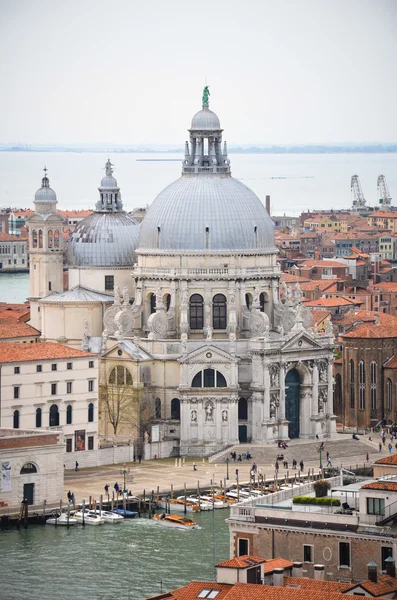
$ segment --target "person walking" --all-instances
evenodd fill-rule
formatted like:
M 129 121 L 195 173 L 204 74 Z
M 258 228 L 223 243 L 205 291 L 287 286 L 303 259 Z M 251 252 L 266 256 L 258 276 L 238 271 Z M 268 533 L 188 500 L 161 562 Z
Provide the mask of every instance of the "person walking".
M 327 450 L 326 457 L 328 463 L 329 453 Z
M 276 459 L 275 466 L 275 472 L 278 473 L 279 471 L 279 464 L 277 460 Z
M 79 464 L 76 460 L 75 465 L 75 471 L 77 472 L 79 469 Z
M 369 455 L 367 452 L 366 457 L 366 461 L 369 462 Z
M 193 463 L 193 470 L 196 471 L 197 471 L 197 464 L 195 463 Z
M 300 471 L 303 472 L 304 467 L 304 463 L 302 459 L 299 464 L 300 466 Z
M 391 443 L 390 442 L 388 446 L 389 452 L 389 453 L 393 453 L 392 452 L 393 447 Z
M 297 462 L 294 458 L 293 460 L 292 463 L 292 467 L 295 471 L 297 467 Z
M 70 490 L 69 490 L 67 494 L 68 502 L 70 503 L 72 499 L 72 494 Z
M 383 443 L 379 442 L 379 453 L 383 452 L 382 451 L 382 444 Z
M 327 454 L 327 465 L 332 467 L 331 458 L 328 452 Z
M 119 492 L 119 484 L 116 482 L 115 481 L 114 488 L 114 489 L 117 495 Z
M 140 465 L 142 460 L 142 455 L 140 454 L 138 454 L 138 461 Z
M 107 483 L 104 487 L 104 488 L 106 495 L 108 495 L 109 487 L 109 486 Z

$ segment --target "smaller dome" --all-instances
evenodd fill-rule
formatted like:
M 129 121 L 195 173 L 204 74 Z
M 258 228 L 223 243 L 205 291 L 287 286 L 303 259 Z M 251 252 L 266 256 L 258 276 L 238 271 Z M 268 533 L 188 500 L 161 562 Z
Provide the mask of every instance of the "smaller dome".
M 103 188 L 113 189 L 118 187 L 117 184 L 117 180 L 111 175 L 107 175 L 103 178 L 102 178 L 100 187 Z
M 35 194 L 35 202 L 44 203 L 46 202 L 51 203 L 57 202 L 56 192 L 49 186 L 49 178 L 45 175 L 42 180 L 42 184 L 41 188 L 39 188 Z
M 192 120 L 191 126 L 191 130 L 204 130 L 208 131 L 219 130 L 221 129 L 220 122 L 218 116 L 212 111 L 209 108 L 205 107 L 195 114 Z

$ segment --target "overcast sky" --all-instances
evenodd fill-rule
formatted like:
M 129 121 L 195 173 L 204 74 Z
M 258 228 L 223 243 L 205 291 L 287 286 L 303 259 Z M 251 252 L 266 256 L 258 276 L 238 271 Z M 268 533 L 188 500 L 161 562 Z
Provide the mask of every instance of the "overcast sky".
M 51 143 L 181 144 L 186 138 L 186 130 L 194 113 L 201 108 L 201 93 L 206 76 L 211 92 L 210 107 L 219 115 L 228 143 L 301 143 L 349 141 L 397 141 L 397 0 L 389 0 L 143 0 L 0 0 L 0 53 L 1 59 L 0 142 Z

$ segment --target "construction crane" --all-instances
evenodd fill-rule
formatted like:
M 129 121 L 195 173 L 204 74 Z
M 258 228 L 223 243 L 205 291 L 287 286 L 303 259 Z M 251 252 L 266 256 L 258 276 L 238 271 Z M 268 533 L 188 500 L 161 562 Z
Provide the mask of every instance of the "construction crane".
M 351 189 L 353 197 L 353 208 L 357 210 L 361 208 L 365 207 L 366 201 L 361 186 L 358 175 L 353 175 L 351 179 Z
M 379 204 L 381 204 L 384 206 L 390 206 L 392 198 L 391 198 L 386 181 L 386 179 L 384 175 L 379 175 L 377 181 Z

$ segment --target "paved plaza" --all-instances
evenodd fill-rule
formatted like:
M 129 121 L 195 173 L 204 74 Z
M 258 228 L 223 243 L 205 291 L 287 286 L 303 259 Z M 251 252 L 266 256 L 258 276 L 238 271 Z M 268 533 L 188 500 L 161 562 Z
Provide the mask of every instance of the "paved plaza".
M 144 490 L 149 494 L 153 490 L 168 493 L 172 484 L 174 490 L 183 490 L 185 483 L 188 489 L 196 488 L 199 481 L 200 488 L 209 488 L 212 479 L 218 487 L 227 475 L 227 465 L 224 457 L 215 463 L 210 463 L 206 460 L 188 458 L 180 467 L 176 467 L 176 459 L 167 459 L 127 463 L 125 469 L 130 471 L 126 476 L 126 487 L 135 495 L 142 495 Z M 274 464 L 278 453 L 282 451 L 289 464 L 288 473 L 293 474 L 292 461 L 295 457 L 298 463 L 303 459 L 305 475 L 309 468 L 319 472 L 319 441 L 296 440 L 291 441 L 285 451 L 278 449 L 276 444 L 269 446 L 241 445 L 236 447 L 237 455 L 249 449 L 253 457 L 252 461 L 229 462 L 229 485 L 236 483 L 236 468 L 239 472 L 239 482 L 249 481 L 249 472 L 254 461 L 260 471 L 269 479 L 274 476 Z M 123 487 L 123 464 L 81 469 L 77 472 L 70 470 L 65 470 L 65 498 L 68 490 L 74 492 L 77 504 L 91 496 L 99 501 L 100 495 L 105 494 L 104 487 L 108 483 L 111 492 L 116 481 Z M 323 464 L 326 465 L 326 452 L 329 452 L 333 466 L 342 466 L 348 469 L 350 466 L 365 465 L 367 452 L 369 456 L 369 464 L 389 453 L 387 447 L 388 441 L 380 454 L 378 450 L 379 436 L 373 436 L 373 441 L 368 440 L 368 436 L 360 436 L 359 442 L 346 435 L 339 435 L 337 439 L 326 441 L 323 456 Z M 280 462 L 279 478 L 284 477 L 287 471 Z M 197 464 L 197 472 L 193 468 L 193 463 Z

